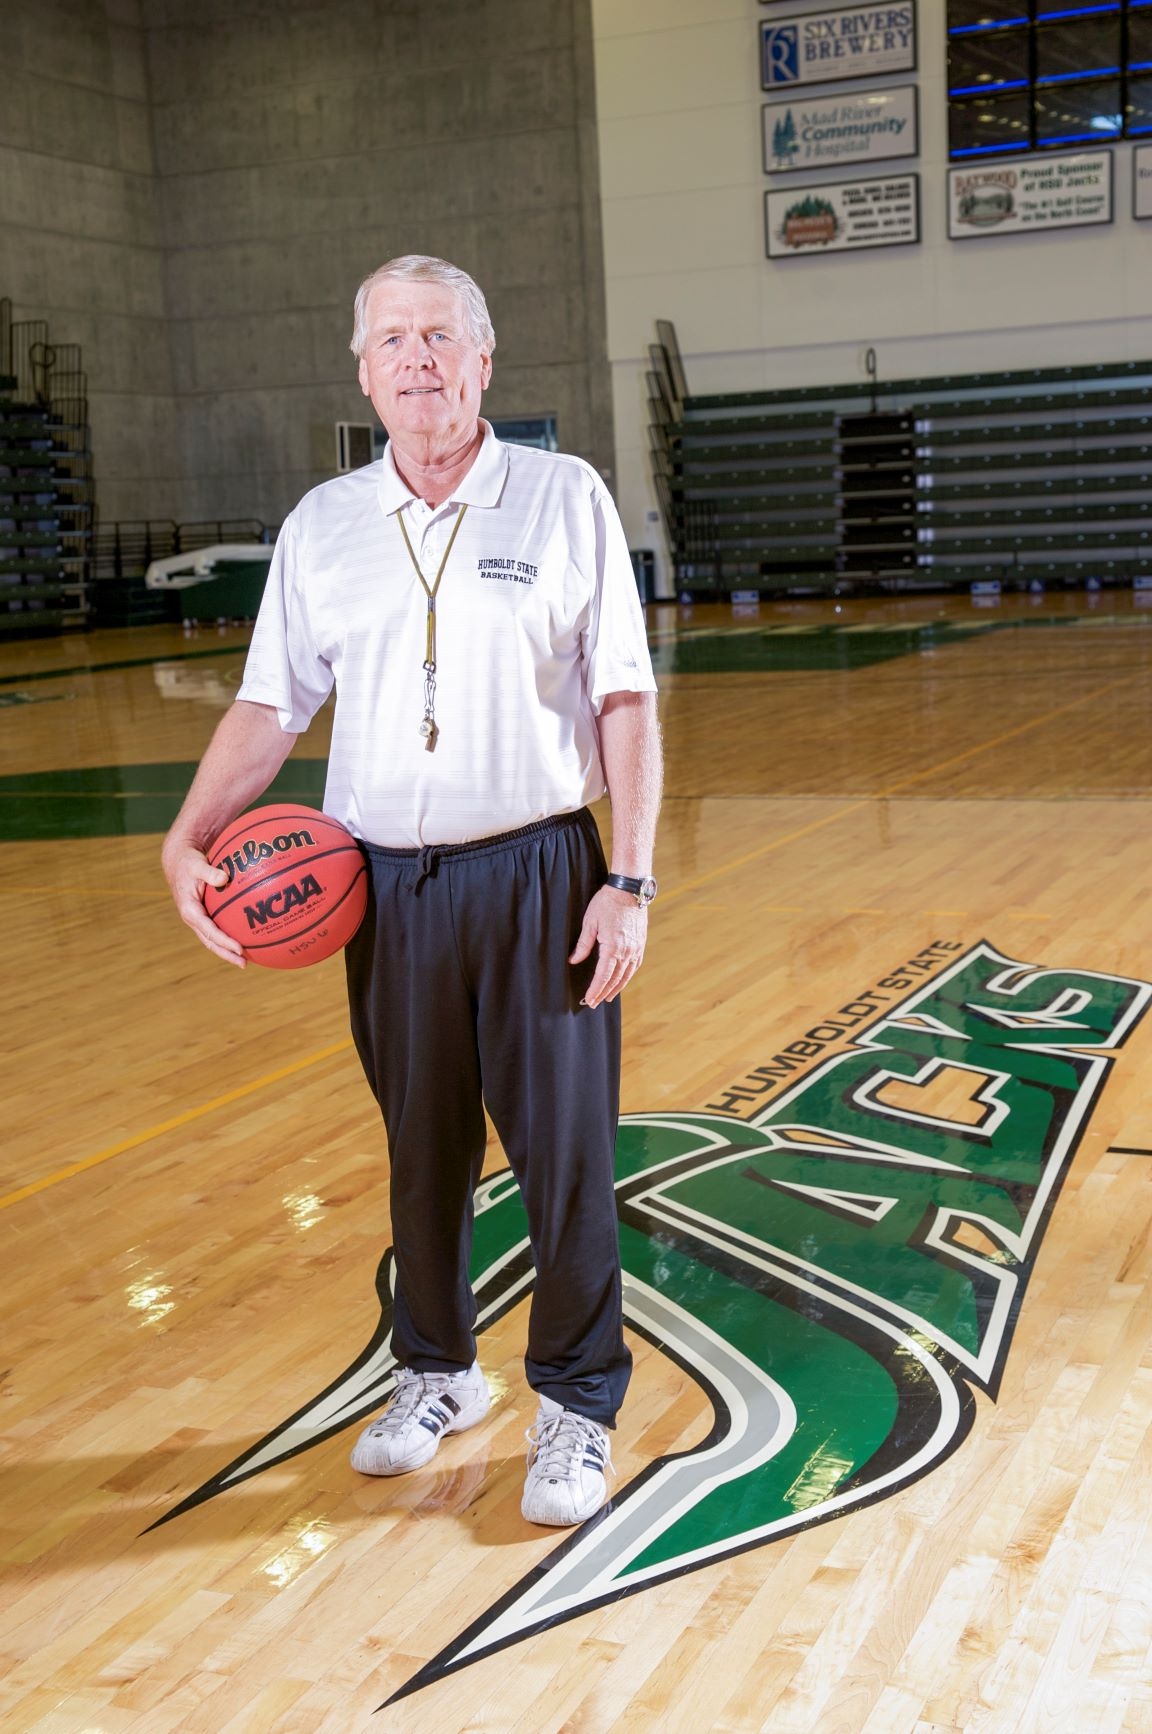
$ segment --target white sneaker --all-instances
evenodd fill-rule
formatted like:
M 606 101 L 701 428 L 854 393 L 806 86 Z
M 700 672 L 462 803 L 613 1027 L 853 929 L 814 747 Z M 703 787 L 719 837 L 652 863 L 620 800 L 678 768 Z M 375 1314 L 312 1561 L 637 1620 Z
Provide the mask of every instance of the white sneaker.
M 360 1473 L 377 1476 L 399 1475 L 423 1466 L 435 1455 L 444 1434 L 461 1432 L 480 1422 L 490 1409 L 490 1390 L 477 1362 L 470 1369 L 454 1374 L 421 1373 L 410 1369 L 399 1368 L 396 1387 L 384 1413 L 361 1433 L 351 1454 L 351 1466 Z
M 607 1430 L 595 1421 L 573 1412 L 542 1394 L 535 1425 L 525 1434 L 529 1441 L 528 1468 L 521 1513 L 527 1521 L 541 1525 L 568 1526 L 582 1522 L 601 1508 L 608 1496 L 606 1473 L 611 1467 L 610 1444 Z

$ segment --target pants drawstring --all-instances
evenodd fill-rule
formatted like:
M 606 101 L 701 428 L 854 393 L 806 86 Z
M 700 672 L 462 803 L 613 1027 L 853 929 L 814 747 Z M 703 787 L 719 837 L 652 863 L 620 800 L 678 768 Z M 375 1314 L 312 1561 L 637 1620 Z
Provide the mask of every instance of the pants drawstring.
M 426 845 L 420 849 L 417 859 L 418 871 L 413 887 L 414 894 L 419 893 L 421 887 L 426 879 L 436 875 L 439 861 L 439 848 L 434 845 Z

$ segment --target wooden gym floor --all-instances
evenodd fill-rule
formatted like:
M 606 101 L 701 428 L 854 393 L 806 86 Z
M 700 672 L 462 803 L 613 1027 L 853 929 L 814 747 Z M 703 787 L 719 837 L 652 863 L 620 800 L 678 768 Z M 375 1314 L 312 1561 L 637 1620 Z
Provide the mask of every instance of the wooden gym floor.
M 424 1472 L 368 1483 L 347 1467 L 348 1428 L 214 1491 L 213 1478 L 339 1380 L 377 1329 L 375 1274 L 388 1239 L 383 1136 L 349 1044 L 338 963 L 293 976 L 218 966 L 179 927 L 158 878 L 158 835 L 239 675 L 243 631 L 159 629 L 0 646 L 0 863 L 8 1003 L 0 1212 L 5 1303 L 0 1722 L 15 1734 L 646 1730 L 853 1734 L 1152 1731 L 1152 1109 L 1145 1084 L 1152 1055 L 1150 858 L 1152 609 L 1128 593 L 1009 598 L 983 609 L 964 598 L 652 611 L 669 767 L 649 961 L 626 997 L 623 1108 L 639 1163 L 705 1142 L 752 1151 L 735 1218 L 691 1242 L 723 1188 L 702 1173 L 652 1230 L 643 1199 L 628 1204 L 636 1376 L 614 1446 L 622 1492 L 657 1457 L 688 1474 L 755 1388 L 748 1436 L 763 1458 L 766 1404 L 807 1454 L 772 1491 L 770 1461 L 719 1484 L 702 1527 L 634 1594 L 620 1578 L 590 1606 L 452 1670 L 452 1646 L 499 1604 L 562 1578 L 530 1574 L 563 1541 L 520 1520 L 526 1301 L 495 1309 L 480 1355 L 502 1397 L 487 1424 L 447 1444 Z M 926 1059 L 836 1091 L 874 1014 Z M 883 1189 L 969 1186 L 945 1229 Z M 317 800 L 326 726 L 301 742 L 294 792 Z M 717 1369 L 673 1348 L 699 1326 L 715 1345 Z M 985 1138 L 980 1176 L 936 1157 Z M 952 1439 L 915 1454 L 950 1403 Z M 882 1108 L 889 1155 L 859 1133 Z M 431 1662 L 433 1678 L 381 1710 Z M 817 1160 L 839 1193 L 809 1184 Z M 1028 977 L 1004 959 L 1064 973 Z

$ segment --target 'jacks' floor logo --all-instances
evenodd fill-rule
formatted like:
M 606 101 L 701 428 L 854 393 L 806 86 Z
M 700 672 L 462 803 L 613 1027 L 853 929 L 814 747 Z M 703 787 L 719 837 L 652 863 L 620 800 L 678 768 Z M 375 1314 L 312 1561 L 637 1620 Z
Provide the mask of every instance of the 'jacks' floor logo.
M 407 1683 L 399 1697 L 508 1644 L 604 1603 L 880 1499 L 932 1469 L 962 1443 L 975 1417 L 974 1388 L 996 1395 L 1028 1278 L 1063 1177 L 1119 1048 L 1147 1009 L 1152 985 L 1123 977 L 1022 965 L 981 942 L 854 1037 L 852 1047 L 823 1061 L 750 1122 L 721 1113 L 630 1114 L 620 1124 L 617 1179 L 627 1322 L 690 1373 L 712 1400 L 714 1426 L 694 1450 L 656 1460 Z M 390 1252 L 378 1275 L 381 1321 L 365 1351 L 330 1387 L 161 1519 L 169 1519 L 364 1418 L 392 1389 Z M 530 1291 L 533 1273 L 524 1212 L 511 1174 L 499 1173 L 478 1188 L 472 1272 L 482 1331 Z

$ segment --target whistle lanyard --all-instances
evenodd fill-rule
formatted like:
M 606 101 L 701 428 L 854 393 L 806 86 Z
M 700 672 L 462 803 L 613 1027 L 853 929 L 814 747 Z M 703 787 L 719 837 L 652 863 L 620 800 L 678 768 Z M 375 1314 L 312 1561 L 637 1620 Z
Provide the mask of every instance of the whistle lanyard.
M 439 731 L 434 716 L 436 681 L 436 596 L 459 529 L 467 509 L 467 504 L 461 505 L 433 583 L 429 584 L 417 559 L 407 532 L 402 511 L 396 515 L 408 554 L 419 581 L 427 597 L 426 634 L 426 654 L 423 666 L 425 677 L 425 701 L 424 716 L 418 731 L 425 743 L 425 750 L 432 753 L 435 749 Z

